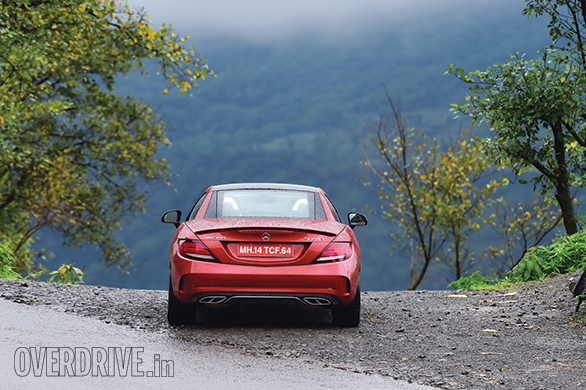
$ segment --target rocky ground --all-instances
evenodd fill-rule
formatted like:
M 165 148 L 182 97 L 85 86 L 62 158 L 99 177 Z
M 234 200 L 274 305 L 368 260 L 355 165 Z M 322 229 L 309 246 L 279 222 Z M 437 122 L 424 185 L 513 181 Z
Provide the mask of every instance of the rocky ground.
M 571 280 L 580 276 L 576 273 L 499 291 L 431 291 L 363 292 L 361 325 L 357 328 L 344 329 L 330 327 L 328 311 L 290 308 L 240 308 L 201 312 L 198 327 L 170 327 L 166 320 L 167 291 L 117 289 L 98 286 L 49 284 L 36 282 L 0 280 L 0 298 L 27 305 L 44 305 L 63 312 L 94 318 L 147 332 L 156 332 L 202 344 L 217 344 L 255 355 L 269 355 L 277 359 L 301 359 L 316 364 L 369 374 L 379 374 L 445 389 L 575 389 L 586 387 L 586 308 L 574 314 L 576 303 L 568 289 Z

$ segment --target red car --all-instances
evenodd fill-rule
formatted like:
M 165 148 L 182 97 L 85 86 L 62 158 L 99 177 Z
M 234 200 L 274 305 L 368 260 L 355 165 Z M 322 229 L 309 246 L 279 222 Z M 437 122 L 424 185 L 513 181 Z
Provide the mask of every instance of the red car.
M 197 307 L 223 305 L 247 301 L 293 301 L 303 305 L 332 308 L 332 322 L 334 326 L 354 327 L 360 323 L 360 290 L 359 286 L 360 250 L 352 228 L 368 224 L 365 215 L 354 212 L 348 214 L 348 224 L 344 223 L 330 199 L 321 188 L 299 185 L 250 183 L 212 186 L 200 196 L 182 224 L 180 210 L 171 210 L 163 214 L 161 222 L 174 224 L 177 229 L 170 246 L 170 265 L 171 273 L 169 290 L 168 319 L 171 325 L 194 324 Z

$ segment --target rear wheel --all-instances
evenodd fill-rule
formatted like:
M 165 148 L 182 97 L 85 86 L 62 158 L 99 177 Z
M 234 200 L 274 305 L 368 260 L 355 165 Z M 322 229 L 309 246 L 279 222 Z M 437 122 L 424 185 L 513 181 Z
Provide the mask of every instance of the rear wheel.
M 342 327 L 358 327 L 360 320 L 360 288 L 358 285 L 356 294 L 354 299 L 349 306 L 345 306 L 334 307 L 332 310 L 332 325 Z
M 191 325 L 195 324 L 196 320 L 196 314 L 197 310 L 195 304 L 185 304 L 179 301 L 175 296 L 173 290 L 172 284 L 170 279 L 169 285 L 168 306 L 168 311 L 167 315 L 168 321 L 172 326 L 187 325 Z

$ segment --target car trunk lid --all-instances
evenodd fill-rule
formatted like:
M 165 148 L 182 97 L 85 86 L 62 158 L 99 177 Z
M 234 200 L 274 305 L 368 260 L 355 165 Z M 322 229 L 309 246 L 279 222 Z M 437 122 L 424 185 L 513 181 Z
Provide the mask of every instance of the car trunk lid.
M 340 232 L 344 229 L 345 225 L 336 222 L 324 221 L 305 221 L 276 219 L 251 219 L 247 220 L 228 218 L 224 219 L 212 219 L 186 224 L 222 263 L 269 266 L 274 265 L 298 265 L 311 263 Z

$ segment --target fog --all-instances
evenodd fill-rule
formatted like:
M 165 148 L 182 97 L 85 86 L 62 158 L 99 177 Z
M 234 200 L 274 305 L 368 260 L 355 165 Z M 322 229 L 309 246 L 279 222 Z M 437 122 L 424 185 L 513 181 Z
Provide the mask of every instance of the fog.
M 180 33 L 193 35 L 195 39 L 223 35 L 242 38 L 265 44 L 289 39 L 301 34 L 310 34 L 317 40 L 331 39 L 345 40 L 369 31 L 385 29 L 400 30 L 413 33 L 432 30 L 449 28 L 457 24 L 474 24 L 497 19 L 504 14 L 514 13 L 520 15 L 525 3 L 519 0 L 409 0 L 363 0 L 359 1 L 341 0 L 300 0 L 294 1 L 276 0 L 259 0 L 247 1 L 225 0 L 206 1 L 196 0 L 131 0 L 127 2 L 133 7 L 144 8 L 156 28 L 164 23 L 171 24 Z M 510 26 L 512 35 L 516 26 Z

